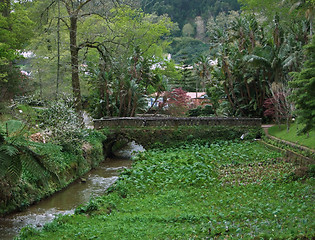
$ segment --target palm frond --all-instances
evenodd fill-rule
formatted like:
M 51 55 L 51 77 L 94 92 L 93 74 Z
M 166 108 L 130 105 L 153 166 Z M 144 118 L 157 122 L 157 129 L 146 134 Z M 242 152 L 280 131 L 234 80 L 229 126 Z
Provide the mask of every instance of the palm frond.
M 249 64 L 251 64 L 255 66 L 262 66 L 262 65 L 266 68 L 270 68 L 271 66 L 270 67 L 270 62 L 266 58 L 255 55 L 246 55 L 243 57 L 243 61 Z

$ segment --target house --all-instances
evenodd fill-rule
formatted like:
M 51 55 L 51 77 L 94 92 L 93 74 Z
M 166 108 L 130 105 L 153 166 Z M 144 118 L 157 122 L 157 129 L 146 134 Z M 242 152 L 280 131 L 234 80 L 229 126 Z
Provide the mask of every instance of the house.
M 203 105 L 207 103 L 208 103 L 208 101 L 206 92 L 187 92 L 186 94 L 190 97 L 194 105 L 197 106 Z
M 189 98 L 194 106 L 204 105 L 209 102 L 207 98 L 206 92 L 187 92 L 186 94 Z M 167 93 L 168 92 L 162 92 L 159 94 L 159 98 L 156 100 L 158 93 L 154 93 L 149 96 L 148 101 L 148 105 L 149 109 L 154 103 L 154 107 L 158 107 L 159 105 L 163 103 L 164 97 Z

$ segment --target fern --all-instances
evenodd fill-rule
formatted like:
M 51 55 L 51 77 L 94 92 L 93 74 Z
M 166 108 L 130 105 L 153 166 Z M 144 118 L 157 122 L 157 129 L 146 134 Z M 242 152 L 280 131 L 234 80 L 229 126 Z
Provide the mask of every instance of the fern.
M 15 120 L 10 120 L 5 123 L 6 127 L 6 130 L 8 135 L 12 135 L 20 133 L 24 128 L 23 123 L 21 121 Z
M 2 153 L 3 154 L 5 154 L 11 157 L 12 157 L 18 154 L 19 150 L 18 152 L 18 149 L 13 146 L 9 145 L 1 145 L 0 147 L 0 154 Z M 0 156 L 1 159 L 1 154 Z
M 0 129 L 0 177 L 15 182 L 19 180 L 21 176 L 24 169 L 30 172 L 35 175 L 44 177 L 45 171 L 49 172 L 52 177 L 59 181 L 59 176 L 47 168 L 44 163 L 44 157 L 39 154 L 35 152 L 30 148 L 29 143 L 25 138 L 22 133 L 24 128 L 22 123 L 18 121 L 10 121 L 5 123 L 5 130 L 2 125 Z
M 11 180 L 12 182 L 16 182 L 20 177 L 22 173 L 22 165 L 21 160 L 18 155 L 15 155 L 11 160 L 9 166 L 7 170 L 7 174 L 6 174 L 10 181 Z

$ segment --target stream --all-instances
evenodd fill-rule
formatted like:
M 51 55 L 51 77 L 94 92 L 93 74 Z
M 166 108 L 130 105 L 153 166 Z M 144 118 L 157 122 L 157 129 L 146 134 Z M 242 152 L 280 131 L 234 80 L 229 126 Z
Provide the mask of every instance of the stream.
M 52 221 L 58 214 L 73 214 L 76 207 L 89 201 L 94 196 L 99 196 L 105 193 L 107 188 L 111 186 L 118 178 L 119 172 L 125 168 L 130 168 L 132 163 L 130 159 L 132 152 L 137 152 L 145 150 L 141 147 L 133 142 L 128 144 L 128 146 L 115 154 L 118 158 L 107 159 L 96 168 L 85 174 L 82 178 L 87 179 L 84 183 L 78 180 L 71 184 L 66 188 L 59 192 L 27 208 L 25 211 L 12 214 L 0 219 L 0 240 L 11 240 L 16 236 L 23 227 L 30 225 L 36 227 L 41 227 L 46 223 Z

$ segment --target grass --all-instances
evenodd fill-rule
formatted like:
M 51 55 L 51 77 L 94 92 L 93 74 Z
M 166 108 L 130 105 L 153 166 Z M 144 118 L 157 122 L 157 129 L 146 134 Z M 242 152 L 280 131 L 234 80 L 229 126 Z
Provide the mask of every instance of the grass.
M 305 146 L 310 148 L 315 149 L 315 130 L 313 130 L 309 133 L 309 137 L 305 134 L 301 135 L 298 135 L 298 124 L 294 123 L 293 123 L 290 128 L 289 133 L 286 129 L 286 125 L 274 126 L 268 129 L 269 134 L 278 138 L 294 143 Z
M 97 199 L 93 199 L 85 205 L 78 208 L 75 215 L 63 216 L 44 226 L 42 232 L 32 228 L 23 229 L 19 238 L 24 239 L 200 239 L 310 239 L 315 236 L 314 205 L 314 178 L 309 176 L 309 172 L 305 171 L 305 177 L 299 180 L 294 173 L 296 167 L 282 160 L 280 153 L 272 152 L 256 142 L 241 142 L 223 141 L 212 144 L 200 144 L 186 145 L 179 148 L 152 150 L 140 154 L 135 160 L 133 168 L 123 171 L 116 185 L 110 189 L 109 194 Z

